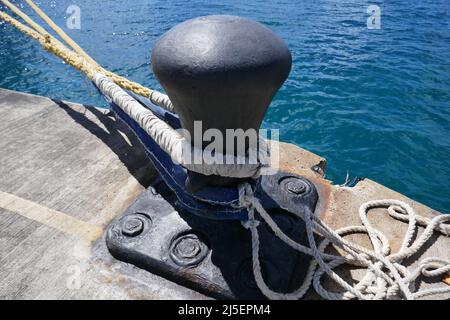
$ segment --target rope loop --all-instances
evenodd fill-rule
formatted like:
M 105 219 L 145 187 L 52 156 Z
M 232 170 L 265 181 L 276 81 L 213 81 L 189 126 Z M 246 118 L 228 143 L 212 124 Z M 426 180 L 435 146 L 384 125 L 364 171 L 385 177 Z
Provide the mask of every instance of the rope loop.
M 256 283 L 263 294 L 270 299 L 301 299 L 311 287 L 323 298 L 332 300 L 341 299 L 352 299 L 373 300 L 401 298 L 411 300 L 437 294 L 450 293 L 450 287 L 444 287 L 422 290 L 413 292 L 412 288 L 418 276 L 431 277 L 441 276 L 450 273 L 450 260 L 434 257 L 425 258 L 419 261 L 419 266 L 411 272 L 402 264 L 403 260 L 410 257 L 421 249 L 435 232 L 447 237 L 450 225 L 445 223 L 450 221 L 450 215 L 442 215 L 429 219 L 417 215 L 412 207 L 403 201 L 392 199 L 369 201 L 360 205 L 359 214 L 362 226 L 348 226 L 334 231 L 310 211 L 298 216 L 304 220 L 309 246 L 305 246 L 289 238 L 276 224 L 262 206 L 248 183 L 244 183 L 239 186 L 240 205 L 248 210 L 248 222 L 242 225 L 251 231 L 253 271 Z M 276 292 L 270 289 L 263 278 L 259 256 L 260 243 L 257 227 L 261 221 L 255 218 L 255 212 L 267 224 L 277 237 L 296 250 L 311 256 L 310 264 L 303 282 L 297 290 L 289 293 Z M 377 208 L 386 208 L 391 218 L 408 223 L 408 227 L 403 239 L 401 247 L 398 252 L 392 253 L 387 237 L 380 231 L 374 228 L 368 220 L 367 215 L 370 210 Z M 333 269 L 346 265 L 353 268 L 362 268 L 366 270 L 364 276 L 355 284 L 351 284 L 338 275 Z M 345 236 L 358 233 L 367 234 L 372 245 L 372 249 L 368 249 L 346 240 Z M 344 291 L 340 292 L 333 292 L 324 288 L 321 282 L 322 278 L 325 274 L 335 282 Z M 344 256 L 325 253 L 328 246 L 333 246 L 344 251 Z M 417 238 L 413 239 L 419 225 L 426 228 Z

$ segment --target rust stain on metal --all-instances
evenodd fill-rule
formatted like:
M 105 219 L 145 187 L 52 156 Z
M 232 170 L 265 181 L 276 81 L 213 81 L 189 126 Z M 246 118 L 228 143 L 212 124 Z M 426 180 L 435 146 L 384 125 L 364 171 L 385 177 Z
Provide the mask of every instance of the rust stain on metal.
M 201 291 L 209 293 L 218 293 L 222 295 L 229 295 L 230 293 L 227 294 L 223 289 L 222 287 L 216 284 L 211 282 L 204 278 L 195 271 L 197 269 L 193 268 L 186 268 L 178 271 L 180 278 L 185 279 L 188 281 L 192 281 L 192 283 L 194 283 L 198 282 L 202 283 L 202 287 Z
M 327 214 L 330 201 L 330 197 L 332 189 L 332 186 L 329 181 L 322 178 L 317 178 L 309 177 L 309 179 L 313 182 L 316 187 L 319 196 L 319 200 L 316 206 L 315 213 L 315 215 L 322 219 L 326 219 Z

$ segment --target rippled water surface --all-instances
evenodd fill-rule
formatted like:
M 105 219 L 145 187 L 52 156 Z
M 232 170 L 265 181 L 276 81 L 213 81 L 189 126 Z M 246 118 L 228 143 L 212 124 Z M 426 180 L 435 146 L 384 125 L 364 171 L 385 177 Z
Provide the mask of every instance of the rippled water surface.
M 450 211 L 450 0 L 400 1 L 279 0 L 189 1 L 157 1 L 145 0 L 123 1 L 61 0 L 57 1 L 36 1 L 59 25 L 65 27 L 66 9 L 71 3 L 81 7 L 81 30 L 68 30 L 69 34 L 98 61 L 107 68 L 151 87 L 160 88 L 149 68 L 150 51 L 157 38 L 174 25 L 187 19 L 207 14 L 232 14 L 254 19 L 270 27 L 288 43 L 293 55 L 293 68 L 289 78 L 272 103 L 263 123 L 265 128 L 281 128 L 281 140 L 295 143 L 328 159 L 327 177 L 337 183 L 342 183 L 347 173 L 352 177 L 368 177 L 443 212 Z M 105 105 L 91 85 L 78 73 L 43 51 L 39 46 L 9 26 L 0 24 L 0 87 L 17 90 L 95 105 Z M 381 9 L 381 30 L 369 30 L 366 25 L 368 15 L 366 11 L 369 4 L 378 4 Z

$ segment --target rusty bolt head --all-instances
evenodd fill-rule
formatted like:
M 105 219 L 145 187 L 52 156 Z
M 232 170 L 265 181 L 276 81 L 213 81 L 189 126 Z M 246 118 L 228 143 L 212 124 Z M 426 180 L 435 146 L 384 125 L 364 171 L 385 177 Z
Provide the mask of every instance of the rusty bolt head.
M 199 239 L 199 237 L 195 234 L 184 234 L 174 240 L 171 245 L 170 250 L 170 256 L 175 263 L 181 266 L 191 266 L 199 264 L 206 256 L 209 250 L 205 243 Z
M 186 238 L 181 241 L 178 244 L 174 249 L 181 258 L 190 259 L 194 258 L 198 255 L 201 250 L 201 249 L 197 240 L 195 239 L 190 238 Z
M 125 236 L 133 237 L 138 235 L 141 234 L 144 228 L 144 222 L 141 217 L 131 216 L 125 219 L 122 224 L 122 234 L 127 235 Z
M 303 194 L 307 189 L 307 188 L 304 182 L 300 180 L 293 180 L 288 182 L 287 182 L 285 186 L 288 191 L 294 194 L 299 195 Z

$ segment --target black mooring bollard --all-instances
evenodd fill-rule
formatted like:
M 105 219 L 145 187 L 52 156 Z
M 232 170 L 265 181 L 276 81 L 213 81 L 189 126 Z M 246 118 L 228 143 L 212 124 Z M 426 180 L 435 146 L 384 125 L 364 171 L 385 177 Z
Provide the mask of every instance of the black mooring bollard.
M 235 16 L 221 15 L 212 15 L 189 20 L 176 26 L 167 32 L 156 44 L 152 52 L 151 63 L 154 73 L 166 91 L 180 117 L 182 127 L 191 133 L 191 141 L 194 142 L 194 121 L 202 121 L 202 131 L 213 128 L 219 130 L 226 138 L 225 129 L 259 129 L 265 113 L 272 99 L 289 74 L 292 62 L 291 54 L 286 44 L 272 31 L 260 23 Z M 226 184 L 237 180 L 218 177 L 207 177 L 191 173 L 189 187 L 194 188 L 193 184 Z M 200 147 L 204 147 L 210 142 L 202 143 Z M 222 152 L 225 153 L 225 138 Z
M 236 189 L 217 188 L 210 185 L 234 185 L 241 180 L 224 177 L 209 176 L 188 172 L 186 183 L 186 192 L 167 192 L 166 188 L 169 184 L 157 184 L 141 193 L 138 198 L 108 229 L 106 240 L 109 251 L 117 258 L 216 298 L 224 299 L 261 299 L 265 297 L 255 282 L 251 235 L 241 222 L 247 218 L 249 212 L 244 208 L 236 207 Z M 182 127 L 190 133 L 194 146 L 205 149 L 209 142 L 199 145 L 193 121 L 202 121 L 202 133 L 209 129 L 218 129 L 226 137 L 226 129 L 258 130 L 271 100 L 288 75 L 291 67 L 291 56 L 286 44 L 271 31 L 259 23 L 232 16 L 208 16 L 187 21 L 175 27 L 164 35 L 155 46 L 152 55 L 152 65 L 154 72 L 169 96 L 180 118 Z M 264 175 L 255 183 L 254 196 L 283 232 L 291 239 L 306 239 L 304 221 L 298 217 L 307 212 L 314 212 L 319 197 L 313 182 L 292 173 L 278 170 L 272 175 Z M 308 256 L 301 254 L 278 237 L 262 218 L 258 230 L 260 264 L 268 287 L 278 292 L 289 292 L 300 286 L 306 275 L 310 261 Z M 209 189 L 199 196 L 191 194 L 207 184 Z M 243 150 L 228 150 L 222 146 L 225 151 L 242 154 Z M 306 240 L 300 240 L 302 245 L 307 245 Z

